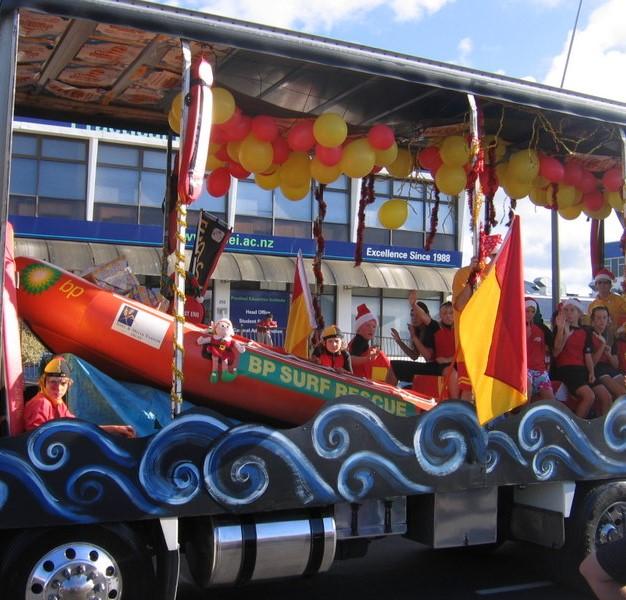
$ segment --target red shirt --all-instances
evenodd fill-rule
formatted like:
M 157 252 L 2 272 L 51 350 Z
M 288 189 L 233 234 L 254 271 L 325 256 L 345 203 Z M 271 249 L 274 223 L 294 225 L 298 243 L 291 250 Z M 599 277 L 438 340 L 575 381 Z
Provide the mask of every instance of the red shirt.
M 60 418 L 76 418 L 63 401 L 55 405 L 44 393 L 40 391 L 30 400 L 26 404 L 24 410 L 24 419 L 26 431 L 30 431 L 43 424 L 49 421 Z
M 547 346 L 545 340 L 545 335 L 543 329 L 534 323 L 531 323 L 530 331 L 527 337 L 527 368 L 531 370 L 544 371 L 546 370 L 546 358 Z
M 443 325 L 439 328 L 434 335 L 434 359 L 445 358 L 453 359 L 455 355 L 455 339 L 453 327 L 448 327 Z
M 568 366 L 585 366 L 584 355 L 591 352 L 591 348 L 588 342 L 588 333 L 585 329 L 579 328 L 574 328 L 566 340 L 564 347 L 558 356 L 556 356 L 555 361 L 557 367 Z

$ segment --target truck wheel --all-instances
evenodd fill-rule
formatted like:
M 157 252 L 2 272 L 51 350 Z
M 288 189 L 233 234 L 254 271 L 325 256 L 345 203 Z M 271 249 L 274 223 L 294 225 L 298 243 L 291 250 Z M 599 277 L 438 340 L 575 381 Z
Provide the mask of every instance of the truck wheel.
M 624 537 L 626 530 L 626 481 L 615 481 L 596 486 L 586 491 L 581 497 L 576 499 L 573 507 L 572 514 L 565 524 L 565 545 L 558 551 L 560 576 L 565 582 L 577 585 L 583 580 L 578 571 L 578 566 L 585 556 L 599 545 Z
M 79 528 L 67 527 L 28 530 L 17 536 L 7 550 L 0 574 L 0 598 L 11 598 L 17 600 L 44 600 L 70 597 L 79 600 L 132 599 L 153 597 L 154 575 L 150 554 L 130 528 L 123 526 L 87 526 Z

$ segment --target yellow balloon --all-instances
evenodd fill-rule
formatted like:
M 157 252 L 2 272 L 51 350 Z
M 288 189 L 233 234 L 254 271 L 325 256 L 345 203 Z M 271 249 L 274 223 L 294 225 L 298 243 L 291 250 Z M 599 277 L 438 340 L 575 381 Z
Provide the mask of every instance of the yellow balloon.
M 226 147 L 227 153 L 231 160 L 235 162 L 239 162 L 239 152 L 241 145 L 242 141 L 228 141 Z
M 233 95 L 226 89 L 218 87 L 212 88 L 213 102 L 213 110 L 212 115 L 213 117 L 212 124 L 222 124 L 229 120 L 233 115 L 235 111 L 235 101 Z
M 283 195 L 288 199 L 293 201 L 297 201 L 303 199 L 309 194 L 311 186 L 310 178 L 306 183 L 301 184 L 298 186 L 293 186 L 285 185 L 281 183 L 280 188 Z
M 388 167 L 395 161 L 398 155 L 398 147 L 396 142 L 394 141 L 392 145 L 388 149 L 384 150 L 374 149 L 375 153 L 375 164 L 379 166 Z
M 556 194 L 557 205 L 559 209 L 563 208 L 567 208 L 572 206 L 576 204 L 576 191 L 574 187 L 569 185 L 559 185 Z
M 440 148 L 440 155 L 442 160 L 445 165 L 453 167 L 461 167 L 469 161 L 469 147 L 464 137 L 460 136 L 448 136 L 443 141 Z
M 284 163 L 279 167 L 279 173 L 281 188 L 285 186 L 289 188 L 296 188 L 310 181 L 310 158 L 306 153 L 300 152 L 292 152 Z
M 516 180 L 511 178 L 507 174 L 507 178 L 501 182 L 504 190 L 508 197 L 512 199 L 520 199 L 525 197 L 529 195 L 532 189 L 532 184 L 529 182 L 520 182 Z
M 316 118 L 313 128 L 314 137 L 319 144 L 328 147 L 335 147 L 341 145 L 346 140 L 348 129 L 346 122 L 339 114 L 330 112 L 331 113 L 325 113 Z
M 272 190 L 280 186 L 280 181 L 278 169 L 275 169 L 272 173 L 268 174 L 258 173 L 255 174 L 255 183 L 260 187 L 265 190 Z
M 170 112 L 173 113 L 173 117 L 180 119 L 182 114 L 183 106 L 183 93 L 179 92 L 174 98 L 171 104 L 170 108 Z
M 579 203 L 572 206 L 557 209 L 560 216 L 567 220 L 573 220 L 577 218 L 581 214 L 583 207 L 582 203 Z
M 271 142 L 261 141 L 253 135 L 249 134 L 241 143 L 238 155 L 240 164 L 247 170 L 254 173 L 259 173 L 265 171 L 272 165 L 273 159 L 273 148 Z
M 612 208 L 619 211 L 624 211 L 624 202 L 623 202 L 619 192 L 604 192 L 604 197 L 607 204 Z
M 525 149 L 512 154 L 509 160 L 508 165 L 507 172 L 510 177 L 521 182 L 531 183 L 537 176 L 539 172 L 539 161 L 537 153 L 533 150 L 529 149 Z
M 180 115 L 176 116 L 173 110 L 170 110 L 168 114 L 168 123 L 170 127 L 176 134 L 180 134 Z
M 218 168 L 225 166 L 225 163 L 219 159 L 213 154 L 208 154 L 206 164 L 205 171 L 212 171 Z
M 550 184 L 550 182 L 542 176 L 538 175 L 538 176 L 534 178 L 532 183 L 533 187 L 540 188 L 547 188 Z
M 407 178 L 412 172 L 414 165 L 414 161 L 410 152 L 404 148 L 399 148 L 396 159 L 386 167 L 388 171 L 393 177 L 401 179 Z
M 329 184 L 335 181 L 340 177 L 342 172 L 340 164 L 332 166 L 327 166 L 322 163 L 315 157 L 311 160 L 310 167 L 311 177 L 320 183 Z
M 529 193 L 529 197 L 532 203 L 538 206 L 549 206 L 550 204 L 551 191 L 546 188 L 538 187 L 533 186 Z
M 378 220 L 386 229 L 396 229 L 402 226 L 406 221 L 408 214 L 408 207 L 406 199 L 392 198 L 381 205 L 378 212 Z
M 446 164 L 442 164 L 437 171 L 435 175 L 435 182 L 439 190 L 443 193 L 448 195 L 455 196 L 462 192 L 465 188 L 467 181 L 466 173 L 463 168 L 459 166 L 455 167 Z
M 375 165 L 375 154 L 374 150 L 369 144 L 366 138 L 359 138 L 348 143 L 344 148 L 340 164 L 341 171 L 351 178 L 361 178 L 369 174 Z
M 583 208 L 583 212 L 589 217 L 595 219 L 602 220 L 606 218 L 611 214 L 612 208 L 606 201 L 601 208 L 596 211 L 592 211 L 585 208 Z

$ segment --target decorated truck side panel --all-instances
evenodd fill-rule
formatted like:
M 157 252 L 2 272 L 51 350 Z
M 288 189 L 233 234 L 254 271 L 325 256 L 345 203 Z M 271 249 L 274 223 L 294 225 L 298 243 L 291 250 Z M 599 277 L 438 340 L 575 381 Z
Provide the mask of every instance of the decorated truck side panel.
M 618 399 L 603 418 L 578 419 L 562 402 L 531 403 L 480 426 L 473 405 L 457 401 L 437 402 L 412 393 L 335 374 L 251 343 L 244 355 L 239 382 L 258 383 L 262 398 L 246 397 L 246 387 L 228 397 L 232 382 L 201 383 L 203 363 L 195 343 L 198 388 L 190 393 L 199 397 L 202 385 L 215 385 L 212 407 L 198 406 L 175 417 L 149 436 L 127 439 L 115 438 L 84 419 L 58 419 L 29 432 L 0 438 L 0 598 L 56 598 L 63 591 L 83 600 L 95 597 L 176 599 L 181 558 L 186 560 L 198 586 L 233 585 L 274 578 L 308 575 L 328 570 L 335 559 L 360 555 L 363 540 L 399 534 L 437 548 L 495 543 L 503 539 L 523 539 L 559 549 L 572 570 L 590 546 L 624 535 L 622 514 L 626 503 L 626 463 L 624 459 L 626 398 Z M 120 27 L 133 41 L 142 60 L 157 61 L 175 55 L 181 38 L 216 50 L 216 74 L 231 49 L 259 63 L 301 61 L 337 78 L 350 76 L 377 79 L 417 99 L 437 98 L 423 110 L 430 115 L 428 127 L 451 126 L 455 133 L 464 132 L 469 94 L 484 97 L 484 125 L 500 124 L 509 133 L 533 130 L 537 115 L 571 137 L 580 137 L 580 153 L 599 151 L 612 163 L 622 160 L 626 106 L 475 72 L 469 79 L 465 70 L 356 47 L 131 0 L 0 0 L 0 54 L 4 57 L 0 72 L 0 187 L 5 236 L 13 114 L 68 119 L 113 126 L 135 126 L 144 131 L 169 132 L 165 95 L 130 84 L 150 69 L 134 69 L 132 59 L 114 89 L 84 88 L 57 81 L 54 73 L 75 59 L 66 44 L 89 39 L 99 24 L 120 36 Z M 20 288 L 23 314 L 55 352 L 80 352 L 82 332 L 68 334 L 81 319 L 68 313 L 59 332 L 52 329 L 31 285 L 23 281 Z M 41 74 L 17 59 L 21 15 L 29 32 L 66 32 L 58 52 L 46 47 Z M 408 144 L 418 116 L 407 102 L 391 110 L 400 142 Z M 263 419 L 236 420 L 219 411 L 230 402 L 256 401 L 267 409 Z M 290 389 L 280 373 L 308 374 L 318 387 L 314 392 Z M 132 369 L 96 352 L 88 357 L 121 378 Z M 354 131 L 363 133 L 359 110 L 380 114 L 380 106 L 367 106 L 370 95 L 362 94 L 358 108 L 347 114 L 355 119 Z M 281 119 L 296 121 L 312 115 L 277 103 L 274 108 Z M 164 381 L 166 375 L 148 366 L 147 373 L 133 373 L 137 378 Z M 48 266 L 60 278 L 53 283 L 79 285 L 80 280 Z M 548 128 L 537 135 L 545 149 L 552 141 Z M 96 303 L 119 302 L 90 289 Z M 188 325 L 185 334 L 195 342 L 202 330 Z M 163 319 L 160 343 L 169 334 L 171 319 Z M 259 98 L 247 98 L 253 111 L 264 111 Z M 29 258 L 18 261 L 19 268 L 42 264 Z M 291 557 L 283 565 L 272 559 L 278 552 Z M 168 70 L 177 91 L 181 77 Z M 289 402 L 300 402 L 291 412 Z

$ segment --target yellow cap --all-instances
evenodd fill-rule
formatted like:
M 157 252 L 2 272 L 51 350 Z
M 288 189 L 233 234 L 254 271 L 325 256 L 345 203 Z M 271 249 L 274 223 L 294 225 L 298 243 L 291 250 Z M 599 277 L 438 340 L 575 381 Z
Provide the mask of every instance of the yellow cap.
M 59 375 L 68 377 L 72 376 L 70 370 L 66 360 L 60 356 L 56 356 L 51 359 L 46 365 L 43 372 L 47 375 Z
M 322 338 L 327 339 L 337 337 L 342 338 L 342 333 L 336 325 L 330 325 L 325 327 L 322 333 Z

